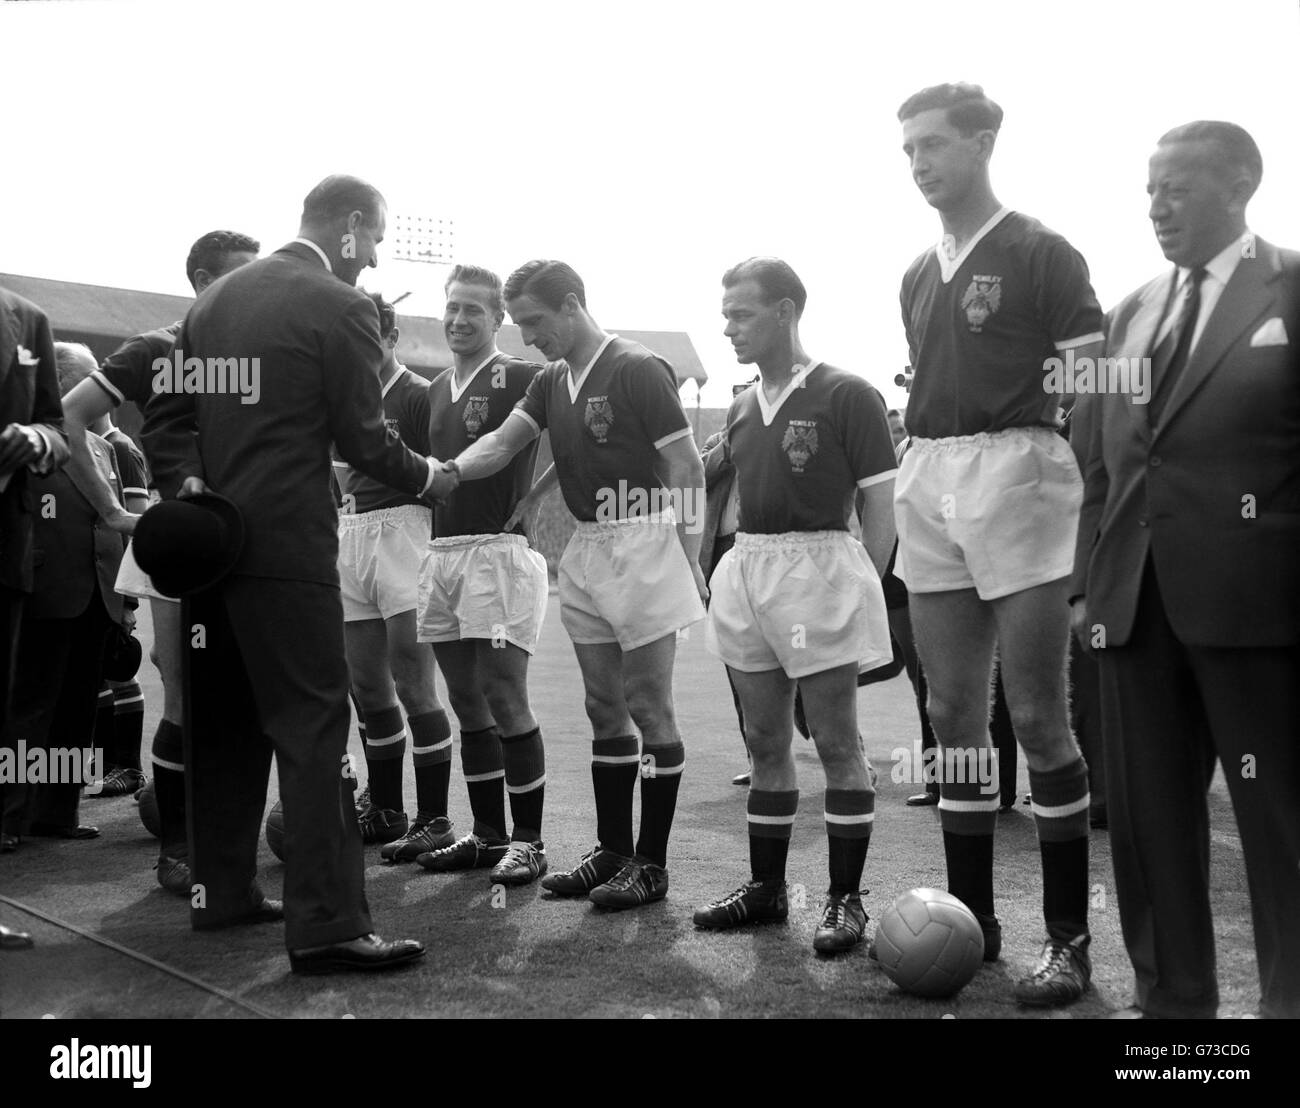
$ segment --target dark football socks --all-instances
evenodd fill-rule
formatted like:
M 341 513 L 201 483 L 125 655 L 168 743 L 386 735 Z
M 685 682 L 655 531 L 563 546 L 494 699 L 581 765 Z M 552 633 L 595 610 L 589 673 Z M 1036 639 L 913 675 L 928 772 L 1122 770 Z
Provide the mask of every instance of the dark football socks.
M 500 740 L 504 765 L 505 779 L 513 824 L 511 838 L 515 841 L 534 842 L 540 840 L 546 777 L 544 748 L 540 729 L 536 727 L 529 731 L 515 736 L 501 736 Z
M 945 750 L 939 749 L 940 815 L 948 877 L 948 891 L 978 915 L 994 916 L 993 879 L 993 840 L 999 802 L 996 781 L 982 782 L 978 770 L 982 766 L 991 766 L 990 747 Z
M 111 769 L 118 768 L 115 728 L 115 716 L 113 691 L 105 682 L 100 688 L 97 699 L 92 734 L 92 746 L 100 752 L 95 768 L 96 777 L 103 779 Z
M 499 730 L 494 726 L 477 731 L 461 731 L 462 767 L 474 819 L 473 832 L 482 839 L 498 842 L 506 840 L 505 828 L 506 824 L 503 783 L 505 775 Z
M 825 795 L 825 818 L 828 841 L 829 875 L 830 879 L 829 892 L 837 894 L 851 894 L 860 891 L 862 875 L 868 851 L 874 814 L 875 791 L 870 788 L 865 790 L 827 789 Z
M 442 708 L 407 718 L 410 730 L 417 798 L 417 820 L 422 822 L 447 816 L 452 752 L 451 728 L 446 713 Z
M 685 758 L 684 744 L 678 743 L 656 746 L 646 746 L 641 761 L 641 824 L 636 846 L 636 856 L 660 866 L 667 865 L 667 850 Z
M 364 750 L 367 765 L 371 804 L 378 808 L 403 812 L 402 778 L 407 739 L 401 711 L 397 704 L 383 709 L 367 711 L 365 715 L 366 733 Z
M 151 752 L 154 786 L 160 825 L 160 854 L 179 859 L 188 858 L 188 834 L 186 822 L 186 803 L 183 740 L 182 727 L 163 718 L 159 723 L 151 744 Z
M 597 818 L 597 837 L 601 847 L 626 857 L 633 855 L 632 810 L 633 791 L 640 772 L 639 738 L 633 735 L 593 740 L 592 776 Z
M 132 681 L 112 687 L 113 705 L 113 753 L 108 756 L 108 761 L 121 768 L 141 770 L 141 746 L 144 715 L 144 697 L 138 682 Z
M 1050 938 L 1067 942 L 1088 931 L 1087 921 L 1089 880 L 1089 784 L 1086 762 L 1080 757 L 1062 768 L 1043 773 L 1029 771 L 1031 795 L 1042 860 L 1044 918 Z
M 783 791 L 768 791 L 751 788 L 748 795 L 747 816 L 752 880 L 766 882 L 784 882 L 786 865 L 793 824 L 797 811 L 799 794 L 797 790 Z

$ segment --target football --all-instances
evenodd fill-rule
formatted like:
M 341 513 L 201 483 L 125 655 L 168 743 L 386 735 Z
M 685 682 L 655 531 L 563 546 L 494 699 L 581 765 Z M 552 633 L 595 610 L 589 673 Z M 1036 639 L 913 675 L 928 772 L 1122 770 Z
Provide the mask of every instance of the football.
M 139 811 L 141 821 L 147 831 L 156 838 L 161 836 L 161 823 L 155 789 L 155 782 L 151 777 L 138 793 Z
M 268 815 L 266 822 L 265 834 L 267 843 L 275 857 L 284 862 L 283 846 L 284 836 L 284 824 L 282 804 L 278 800 Z
M 920 997 L 935 998 L 952 996 L 972 979 L 982 964 L 984 949 L 983 933 L 973 913 L 958 899 L 947 892 L 930 888 L 917 888 L 900 895 L 881 918 L 875 935 L 875 953 L 879 964 L 892 981 L 905 991 Z

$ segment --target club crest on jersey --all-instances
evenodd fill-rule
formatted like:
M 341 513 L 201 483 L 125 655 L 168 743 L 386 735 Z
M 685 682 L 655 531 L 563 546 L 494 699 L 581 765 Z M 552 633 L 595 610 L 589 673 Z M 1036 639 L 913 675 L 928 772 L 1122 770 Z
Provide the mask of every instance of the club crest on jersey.
M 489 414 L 489 401 L 485 398 L 470 397 L 463 410 L 463 419 L 468 435 L 472 438 L 477 437 Z
M 400 427 L 398 419 L 394 417 L 385 417 L 384 421 L 386 429 L 390 434 L 400 437 Z
M 790 420 L 782 440 L 781 448 L 785 452 L 795 474 L 802 474 L 811 458 L 818 451 L 819 441 L 815 421 Z
M 610 429 L 614 421 L 614 415 L 612 407 L 606 396 L 595 396 L 588 398 L 584 417 L 584 421 L 589 431 L 598 443 L 605 444 Z
M 976 275 L 962 297 L 961 306 L 968 320 L 969 330 L 973 333 L 980 333 L 985 323 L 999 309 L 1001 300 L 1001 276 Z

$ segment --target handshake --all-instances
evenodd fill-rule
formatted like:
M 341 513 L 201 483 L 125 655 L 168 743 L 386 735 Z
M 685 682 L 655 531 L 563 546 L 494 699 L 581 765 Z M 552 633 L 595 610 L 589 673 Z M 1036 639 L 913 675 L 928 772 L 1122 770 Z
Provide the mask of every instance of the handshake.
M 459 485 L 461 481 L 460 469 L 455 459 L 441 462 L 431 456 L 429 460 L 432 473 L 431 480 L 423 494 L 423 499 L 441 505 Z

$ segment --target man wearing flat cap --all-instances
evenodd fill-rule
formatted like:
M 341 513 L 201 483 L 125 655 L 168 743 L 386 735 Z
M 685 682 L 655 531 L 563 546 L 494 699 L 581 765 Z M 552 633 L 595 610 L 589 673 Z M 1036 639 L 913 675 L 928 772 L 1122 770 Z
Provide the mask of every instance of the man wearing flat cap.
M 256 856 L 272 752 L 277 759 L 284 816 L 286 941 L 295 973 L 387 968 L 420 958 L 424 947 L 413 941 L 385 942 L 374 935 L 363 887 L 362 845 L 352 801 L 354 780 L 346 752 L 350 715 L 337 561 L 337 515 L 329 484 L 331 441 L 350 465 L 392 488 L 420 497 L 430 483 L 431 465 L 385 432 L 378 374 L 383 355 L 376 308 L 354 285 L 362 269 L 374 265 L 386 224 L 386 203 L 376 188 L 354 177 L 331 176 L 306 196 L 299 237 L 270 256 L 223 276 L 191 309 L 178 335 L 170 369 L 159 375 L 157 395 L 148 403 L 144 439 L 164 498 L 213 490 L 237 506 L 245 528 L 242 548 L 228 576 L 186 599 L 186 739 L 195 929 L 274 919 L 276 906 L 255 886 Z

